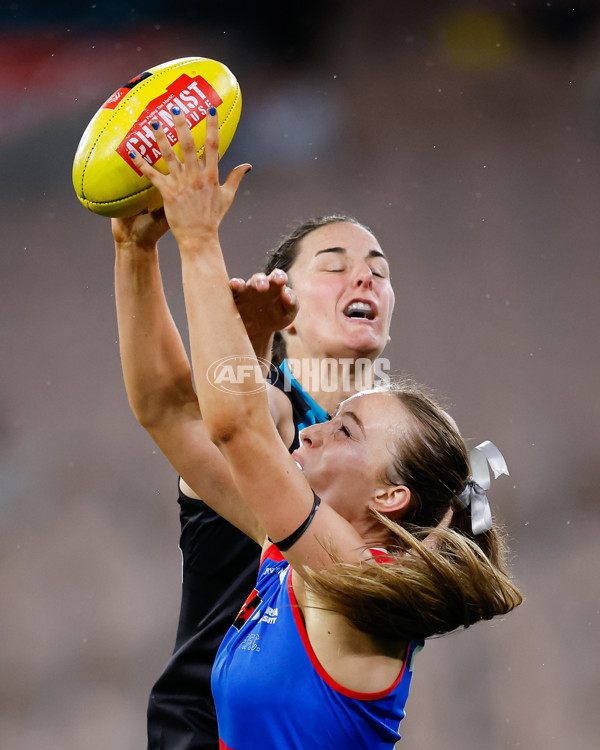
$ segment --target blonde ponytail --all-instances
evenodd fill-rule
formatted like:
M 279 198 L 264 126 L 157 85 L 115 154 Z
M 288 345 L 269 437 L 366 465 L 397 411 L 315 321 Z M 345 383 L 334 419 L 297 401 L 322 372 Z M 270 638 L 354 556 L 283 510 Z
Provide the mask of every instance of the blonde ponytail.
M 421 528 L 412 532 L 382 516 L 381 520 L 390 530 L 389 554 L 381 564 L 372 559 L 358 565 L 339 562 L 336 566 L 310 576 L 311 587 L 326 606 L 346 617 L 357 629 L 378 639 L 399 641 L 418 640 L 441 634 L 507 613 L 521 603 L 523 597 L 511 580 L 500 554 L 506 548 L 498 528 L 489 531 L 488 548 L 494 548 L 495 563 L 488 557 L 476 542 L 452 528 Z
M 414 640 L 441 634 L 507 613 L 522 602 L 522 596 L 510 577 L 507 567 L 507 546 L 505 532 L 497 526 L 473 536 L 470 507 L 456 508 L 456 498 L 464 490 L 470 475 L 469 454 L 455 423 L 422 388 L 411 383 L 401 382 L 387 387 L 402 403 L 412 416 L 412 426 L 398 437 L 393 461 L 387 468 L 384 480 L 391 485 L 405 485 L 411 490 L 411 504 L 399 523 L 377 513 L 388 534 L 388 556 L 382 564 L 369 560 L 358 565 L 339 562 L 336 566 L 311 575 L 311 586 L 324 605 L 342 614 L 360 630 L 381 639 Z M 454 508 L 449 528 L 440 523 L 452 506 Z

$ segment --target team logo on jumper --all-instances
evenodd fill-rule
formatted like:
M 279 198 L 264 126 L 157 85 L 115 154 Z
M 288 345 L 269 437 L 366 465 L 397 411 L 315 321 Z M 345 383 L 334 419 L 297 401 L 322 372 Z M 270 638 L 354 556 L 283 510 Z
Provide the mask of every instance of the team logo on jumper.
M 259 622 L 264 622 L 268 624 L 273 624 L 276 622 L 278 614 L 278 608 L 267 607 L 265 612 L 261 618 Z
M 217 389 L 225 392 L 247 394 L 267 389 L 266 377 L 270 369 L 270 363 L 266 360 L 260 358 L 243 355 L 226 357 L 214 362 L 207 370 L 207 378 L 210 384 Z
M 233 624 L 234 627 L 239 631 L 243 626 L 251 617 L 256 610 L 258 606 L 263 602 L 256 588 L 254 589 L 249 596 L 239 612 Z
M 243 641 L 240 646 L 240 650 L 256 651 L 260 651 L 260 648 L 257 644 L 260 636 L 257 634 L 249 634 Z

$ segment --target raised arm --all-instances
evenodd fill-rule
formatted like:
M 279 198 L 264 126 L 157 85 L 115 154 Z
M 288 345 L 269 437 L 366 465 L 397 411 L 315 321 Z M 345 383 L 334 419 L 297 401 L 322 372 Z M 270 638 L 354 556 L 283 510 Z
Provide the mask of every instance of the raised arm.
M 248 508 L 241 503 L 226 462 L 209 438 L 203 422 L 194 388 L 188 356 L 166 301 L 159 265 L 157 241 L 169 227 L 161 210 L 152 215 L 143 215 L 127 219 L 113 219 L 112 226 L 116 254 L 115 271 L 115 290 L 121 359 L 127 395 L 135 416 L 189 487 L 200 497 L 210 496 L 215 510 L 261 543 L 265 533 Z
M 165 297 L 160 269 L 157 242 L 169 228 L 161 208 L 155 213 L 123 219 L 113 219 L 111 223 L 115 245 L 115 293 L 121 358 L 125 385 L 130 405 L 138 421 L 149 430 L 157 424 L 162 424 L 182 410 L 189 410 L 193 416 L 199 417 L 199 410 L 192 383 L 191 369 L 185 349 L 171 314 Z
M 137 155 L 135 163 L 162 192 L 167 217 L 180 248 L 184 289 L 196 388 L 201 409 L 211 438 L 225 457 L 242 498 L 273 540 L 284 539 L 297 529 L 308 516 L 313 505 L 313 493 L 280 439 L 269 413 L 266 391 L 246 382 L 233 383 L 226 389 L 216 389 L 207 377 L 212 364 L 233 354 L 246 362 L 255 361 L 253 350 L 229 288 L 228 277 L 219 242 L 218 229 L 249 166 L 244 164 L 233 170 L 222 186 L 218 182 L 218 130 L 216 113 L 208 117 L 205 155 L 201 163 L 197 160 L 193 140 L 182 115 L 174 116 L 183 155 L 183 164 L 175 154 L 161 129 L 157 130 L 157 141 L 169 169 L 168 176 L 158 173 Z M 332 563 L 326 549 L 331 542 L 344 559 L 353 560 L 362 558 L 362 540 L 352 527 L 328 506 L 322 504 L 307 534 L 288 551 L 287 556 L 299 569 L 306 565 L 319 569 Z

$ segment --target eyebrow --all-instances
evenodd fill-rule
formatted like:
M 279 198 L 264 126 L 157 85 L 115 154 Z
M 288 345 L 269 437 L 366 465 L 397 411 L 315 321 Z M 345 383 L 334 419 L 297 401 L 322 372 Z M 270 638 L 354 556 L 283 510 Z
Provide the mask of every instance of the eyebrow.
M 335 253 L 344 255 L 348 254 L 346 248 L 340 247 L 330 247 L 332 248 L 327 248 L 317 251 L 314 256 L 315 258 L 320 255 L 326 253 Z M 380 250 L 373 249 L 368 252 L 367 257 L 380 257 L 387 261 L 386 255 Z

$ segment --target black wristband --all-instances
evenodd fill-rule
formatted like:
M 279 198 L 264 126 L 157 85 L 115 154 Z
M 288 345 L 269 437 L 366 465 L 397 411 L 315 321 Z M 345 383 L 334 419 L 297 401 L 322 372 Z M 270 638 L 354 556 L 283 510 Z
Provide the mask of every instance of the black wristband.
M 283 540 L 279 542 L 273 542 L 269 536 L 269 541 L 275 545 L 281 552 L 287 551 L 292 545 L 298 541 L 308 528 L 311 523 L 322 500 L 313 492 L 314 498 L 313 506 L 309 515 L 305 521 L 298 527 L 299 528 Z

